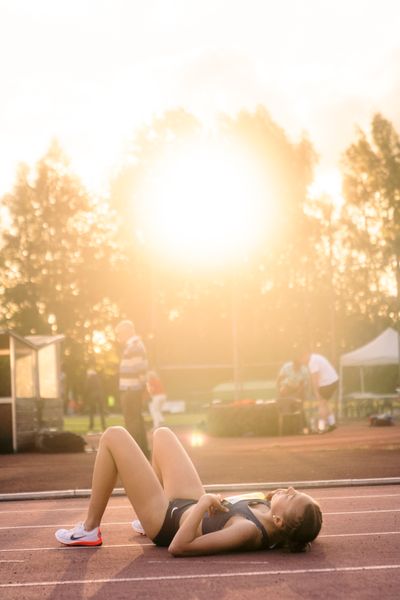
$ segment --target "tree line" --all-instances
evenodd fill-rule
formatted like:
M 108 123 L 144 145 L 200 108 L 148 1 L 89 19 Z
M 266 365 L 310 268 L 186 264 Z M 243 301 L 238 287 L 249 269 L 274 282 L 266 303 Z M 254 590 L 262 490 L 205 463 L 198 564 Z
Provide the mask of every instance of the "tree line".
M 234 310 L 242 363 L 247 364 L 279 362 L 288 358 L 295 343 L 304 340 L 336 361 L 340 354 L 370 339 L 388 325 L 397 326 L 399 313 L 400 259 L 400 138 L 392 124 L 380 114 L 373 115 L 369 131 L 358 130 L 352 143 L 343 154 L 341 164 L 344 204 L 336 208 L 329 197 L 311 198 L 308 189 L 313 180 L 317 157 L 311 142 L 305 137 L 295 144 L 262 106 L 255 111 L 242 111 L 234 117 L 221 116 L 216 135 L 240 144 L 257 162 L 273 190 L 273 201 L 279 209 L 274 237 L 266 232 L 262 245 L 235 270 L 199 270 L 163 262 L 142 241 L 138 232 L 144 180 L 152 177 L 156 165 L 165 155 L 189 140 L 209 135 L 200 121 L 182 109 L 170 110 L 135 133 L 122 166 L 111 180 L 107 198 L 92 196 L 70 169 L 69 163 L 58 143 L 54 141 L 33 169 L 20 165 L 13 189 L 0 200 L 10 216 L 1 225 L 0 291 L 0 326 L 25 334 L 63 333 L 65 337 L 65 368 L 73 377 L 93 354 L 105 370 L 111 373 L 117 360 L 113 339 L 113 326 L 122 317 L 132 318 L 147 344 L 153 365 L 228 364 L 232 359 L 232 319 Z

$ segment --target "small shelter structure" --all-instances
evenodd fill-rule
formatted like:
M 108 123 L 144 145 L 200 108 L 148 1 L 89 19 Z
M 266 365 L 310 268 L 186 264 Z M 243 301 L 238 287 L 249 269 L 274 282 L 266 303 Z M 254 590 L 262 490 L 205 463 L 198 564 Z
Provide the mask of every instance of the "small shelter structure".
M 374 339 L 368 343 L 348 353 L 342 355 L 340 359 L 340 376 L 339 399 L 339 407 L 340 413 L 342 413 L 343 403 L 343 372 L 345 367 L 359 367 L 360 373 L 360 395 L 369 393 L 365 388 L 364 369 L 368 367 L 391 365 L 400 365 L 400 336 L 397 331 L 389 327 Z M 387 397 L 388 393 L 383 395 Z
M 35 439 L 36 433 L 43 429 L 50 429 L 60 430 L 63 426 L 63 402 L 61 390 L 61 376 L 60 343 L 64 339 L 64 335 L 50 336 L 33 335 L 24 337 L 9 330 L 0 330 L 0 452 L 16 452 L 32 445 Z

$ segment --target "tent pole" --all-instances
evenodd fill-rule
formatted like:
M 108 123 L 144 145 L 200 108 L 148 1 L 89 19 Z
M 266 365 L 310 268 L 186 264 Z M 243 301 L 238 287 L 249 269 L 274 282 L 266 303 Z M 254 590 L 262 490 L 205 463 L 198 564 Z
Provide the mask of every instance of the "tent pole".
M 341 361 L 340 360 L 339 380 L 338 405 L 339 419 L 341 419 L 343 414 L 343 405 L 342 407 L 343 399 L 343 366 Z
M 398 355 L 398 363 L 397 361 L 398 367 L 398 378 L 397 385 L 399 389 L 400 387 L 400 335 L 398 330 L 396 328 L 397 337 L 398 345 L 397 343 Z
M 396 254 L 396 291 L 397 307 L 396 324 L 397 342 L 398 358 L 397 362 L 398 366 L 398 379 L 397 383 L 400 388 L 400 336 L 399 332 L 400 316 L 400 256 L 398 251 Z M 399 239 L 397 234 L 396 244 L 398 248 Z

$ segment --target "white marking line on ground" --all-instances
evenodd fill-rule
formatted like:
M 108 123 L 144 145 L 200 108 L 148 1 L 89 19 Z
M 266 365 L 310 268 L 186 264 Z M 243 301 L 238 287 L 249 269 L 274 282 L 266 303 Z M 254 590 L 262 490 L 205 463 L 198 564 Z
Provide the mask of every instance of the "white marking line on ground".
M 372 514 L 381 513 L 385 513 L 400 512 L 400 509 L 378 509 L 374 510 L 354 511 L 325 512 L 323 512 L 323 516 L 351 515 Z M 44 524 L 42 525 L 27 525 L 5 526 L 1 526 L 0 530 L 31 529 L 50 528 L 73 528 L 76 524 L 61 525 L 59 524 Z M 102 526 L 119 526 L 130 525 L 132 521 L 127 521 L 123 522 L 102 522 Z
M 0 526 L 0 530 L 29 529 L 52 528 L 73 528 L 76 524 L 77 523 L 64 525 L 55 524 L 57 525 L 29 525 L 7 526 Z M 114 526 L 121 526 L 130 525 L 132 521 L 126 521 L 124 522 L 102 522 L 101 525 L 102 527 L 107 525 Z
M 328 574 L 342 572 L 351 572 L 387 570 L 400 569 L 400 564 L 393 565 L 370 565 L 354 567 L 338 567 L 307 569 L 285 570 L 279 570 L 249 571 L 230 573 L 213 573 L 201 574 L 179 575 L 155 576 L 117 578 L 86 579 L 82 580 L 50 581 L 0 584 L 0 588 L 38 587 L 43 586 L 43 587 L 78 584 L 79 585 L 94 584 L 125 583 L 159 581 L 194 580 L 204 579 L 248 577 L 286 575 L 317 574 Z
M 327 512 L 323 511 L 323 516 L 331 515 L 353 515 L 370 514 L 381 513 L 400 512 L 400 509 L 395 508 L 397 509 L 383 509 L 369 510 L 347 511 L 331 512 Z
M 331 534 L 323 534 L 319 535 L 317 539 L 324 538 L 347 537 L 369 536 L 388 535 L 399 535 L 400 533 L 400 529 L 399 531 L 381 532 L 371 532 L 353 533 Z
M 77 546 L 72 547 L 66 546 L 54 546 L 50 547 L 40 547 L 18 548 L 14 548 L 0 549 L 0 553 L 9 552 L 23 552 L 46 551 L 79 551 L 88 550 L 93 551 L 93 547 Z M 322 534 L 318 536 L 318 539 L 327 537 L 331 538 L 340 537 L 348 537 L 371 536 L 400 535 L 400 530 L 398 531 L 384 531 L 376 532 L 354 533 L 330 534 Z M 117 544 L 103 544 L 100 549 L 127 548 L 134 548 L 151 547 L 155 548 L 154 544 L 150 542 L 144 542 L 140 544 L 131 543 Z M 95 548 L 99 550 L 99 547 Z
M 51 551 L 74 551 L 93 550 L 93 547 L 87 546 L 54 546 L 50 547 L 37 547 L 9 549 L 0 549 L 0 553 L 7 552 L 18 552 Z M 101 546 L 102 549 L 115 548 L 141 548 L 146 546 L 155 548 L 154 544 L 150 542 L 145 542 L 141 544 L 130 543 L 118 544 L 104 544 Z M 94 547 L 98 550 L 100 547 Z
M 0 514 L 9 514 L 13 513 L 22 514 L 29 514 L 39 512 L 47 513 L 50 512 L 84 512 L 87 507 L 87 503 L 85 503 L 85 506 L 74 508 L 60 508 L 40 509 L 8 510 L 1 510 Z M 133 511 L 132 505 L 122 505 L 120 506 L 108 506 L 106 510 L 116 510 L 127 509 Z
M 14 513 L 21 514 L 29 514 L 38 512 L 42 512 L 46 513 L 51 512 L 82 512 L 86 509 L 87 503 L 83 506 L 74 508 L 74 507 L 57 508 L 39 509 L 35 508 L 29 509 L 24 509 L 0 510 L 0 514 L 10 514 Z M 332 500 L 367 499 L 389 498 L 400 497 L 400 494 L 371 494 L 367 495 L 339 496 L 328 496 L 314 497 L 316 501 Z M 134 510 L 130 504 L 124 505 L 114 505 L 116 506 L 108 505 L 107 510 Z
M 345 496 L 328 496 L 312 497 L 319 501 L 328 500 L 336 500 L 359 499 L 371 499 L 375 498 L 396 497 L 400 497 L 400 494 L 371 494 L 367 495 L 363 495 Z
M 0 563 L 22 563 L 26 561 L 22 559 L 18 559 L 6 560 L 0 559 Z
M 265 566 L 269 561 L 264 560 L 262 561 L 241 561 L 235 559 L 235 565 L 240 564 L 260 564 Z M 195 559 L 191 556 L 190 564 L 198 563 L 203 564 L 210 564 L 210 558 L 209 556 L 203 559 Z M 216 560 L 211 561 L 216 565 L 225 564 L 232 566 L 232 561 Z M 148 563 L 155 564 L 165 564 L 165 560 L 149 560 Z

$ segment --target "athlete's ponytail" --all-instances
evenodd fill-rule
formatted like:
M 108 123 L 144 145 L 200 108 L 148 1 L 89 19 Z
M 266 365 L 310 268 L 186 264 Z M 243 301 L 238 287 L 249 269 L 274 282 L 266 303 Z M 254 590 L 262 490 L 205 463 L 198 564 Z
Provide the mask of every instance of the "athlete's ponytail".
M 284 529 L 285 539 L 282 545 L 292 552 L 304 552 L 309 548 L 310 544 L 319 534 L 322 524 L 322 513 L 318 504 L 311 500 L 305 507 L 302 518 L 292 524 L 288 523 Z

